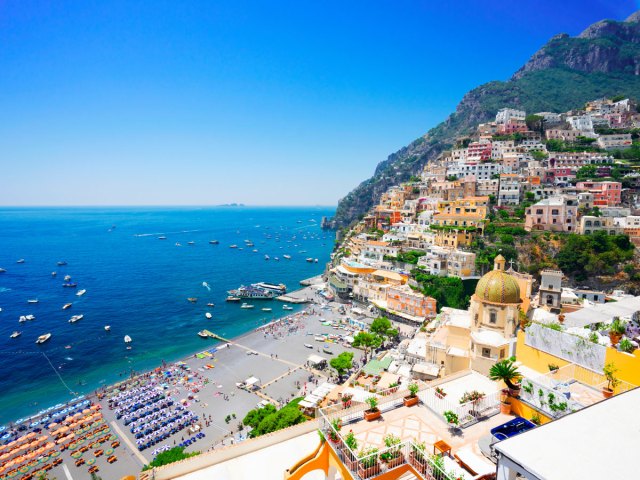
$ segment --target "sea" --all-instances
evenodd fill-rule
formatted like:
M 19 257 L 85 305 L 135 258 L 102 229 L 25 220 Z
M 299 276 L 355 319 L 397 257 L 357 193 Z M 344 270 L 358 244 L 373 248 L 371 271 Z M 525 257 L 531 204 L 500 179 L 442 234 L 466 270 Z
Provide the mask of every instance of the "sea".
M 330 207 L 252 207 L 232 206 L 204 208 L 133 207 L 123 208 L 0 208 L 0 267 L 7 270 L 0 277 L 0 424 L 8 423 L 128 377 L 132 371 L 142 372 L 211 347 L 214 340 L 198 338 L 197 332 L 206 328 L 230 339 L 297 310 L 283 312 L 281 301 L 253 301 L 255 309 L 241 309 L 239 304 L 225 302 L 228 290 L 255 282 L 285 283 L 290 291 L 300 288 L 299 281 L 322 273 L 334 245 L 334 233 L 320 229 L 321 217 L 334 214 Z M 45 332 L 53 334 L 48 342 L 37 346 L 36 339 Z M 63 288 L 64 276 L 70 275 L 77 288 Z M 33 321 L 18 323 L 20 315 L 36 315 Z M 69 324 L 70 316 L 84 314 L 84 319 Z M 131 350 L 125 347 L 124 335 L 132 337 Z M 13 331 L 23 332 L 18 338 L 9 338 Z M 264 306 L 272 307 L 273 312 L 262 312 Z M 83 296 L 75 295 L 80 289 L 87 289 Z M 68 310 L 61 309 L 65 303 L 73 303 Z M 219 240 L 219 245 L 210 245 L 209 240 Z M 196 303 L 188 302 L 189 297 L 198 298 Z M 207 311 L 214 317 L 209 320 L 204 316 Z M 38 299 L 38 303 L 28 304 L 29 299 Z M 247 248 L 245 240 L 255 243 Z M 307 258 L 319 259 L 311 264 Z

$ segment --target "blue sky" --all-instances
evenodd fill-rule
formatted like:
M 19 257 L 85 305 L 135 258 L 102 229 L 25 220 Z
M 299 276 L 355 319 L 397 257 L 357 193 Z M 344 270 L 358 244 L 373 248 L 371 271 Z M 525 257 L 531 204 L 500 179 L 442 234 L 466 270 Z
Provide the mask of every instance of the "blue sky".
M 635 1 L 537 1 L 533 2 L 479 1 L 261 1 L 63 1 L 0 0 L 0 205 L 202 205 L 235 202 L 262 205 L 331 205 L 372 173 L 376 164 L 447 117 L 467 90 L 487 81 L 507 78 L 556 32 L 576 34 L 592 22 L 605 18 L 623 19 L 639 7 Z

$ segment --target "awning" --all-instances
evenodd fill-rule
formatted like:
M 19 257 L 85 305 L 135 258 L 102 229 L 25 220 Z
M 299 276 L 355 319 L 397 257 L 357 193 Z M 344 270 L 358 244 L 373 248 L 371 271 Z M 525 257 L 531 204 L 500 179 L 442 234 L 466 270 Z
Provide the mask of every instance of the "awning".
M 318 365 L 319 364 L 324 363 L 327 361 L 324 357 L 317 355 L 313 354 L 309 356 L 307 360 L 308 362 L 314 365 Z
M 244 381 L 245 385 L 251 386 L 259 383 L 260 381 L 258 378 L 254 377 L 250 377 Z

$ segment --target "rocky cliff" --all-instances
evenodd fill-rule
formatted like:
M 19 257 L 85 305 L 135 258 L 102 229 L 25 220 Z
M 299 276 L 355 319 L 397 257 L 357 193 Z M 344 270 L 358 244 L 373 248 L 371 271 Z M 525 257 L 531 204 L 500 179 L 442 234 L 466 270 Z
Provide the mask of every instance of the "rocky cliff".
M 467 93 L 452 114 L 443 122 L 407 146 L 392 154 L 377 166 L 373 176 L 361 184 L 339 201 L 335 221 L 337 227 L 347 226 L 362 217 L 378 200 L 383 192 L 391 186 L 408 180 L 411 176 L 419 173 L 428 162 L 436 158 L 440 153 L 453 145 L 457 137 L 467 134 L 479 123 L 492 119 L 499 108 L 506 107 L 521 108 L 528 112 L 549 111 L 559 112 L 582 106 L 586 101 L 607 96 L 622 95 L 640 98 L 640 12 L 636 12 L 623 22 L 604 20 L 591 25 L 575 38 L 564 34 L 556 35 L 507 81 L 496 81 L 485 84 Z

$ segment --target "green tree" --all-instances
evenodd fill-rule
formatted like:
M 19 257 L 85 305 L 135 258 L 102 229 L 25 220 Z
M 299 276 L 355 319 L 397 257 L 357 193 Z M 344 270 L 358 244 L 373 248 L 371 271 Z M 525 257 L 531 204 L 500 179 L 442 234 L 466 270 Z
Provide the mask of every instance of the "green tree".
M 341 378 L 346 372 L 352 368 L 353 364 L 353 352 L 344 352 L 330 360 L 330 366 L 335 370 Z
M 382 316 L 375 319 L 372 323 L 369 329 L 370 332 L 378 335 L 384 340 L 391 338 L 397 337 L 398 333 L 397 329 L 394 329 L 392 325 L 390 320 L 386 317 Z
M 246 415 L 243 420 L 243 424 L 247 426 L 251 426 L 252 428 L 256 428 L 264 418 L 276 412 L 276 408 L 271 404 L 269 404 L 261 408 L 250 410 Z
M 579 180 L 585 180 L 595 178 L 597 175 L 597 169 L 596 165 L 585 165 L 578 169 L 575 177 Z
M 378 335 L 373 333 L 367 332 L 360 332 L 354 336 L 353 346 L 357 348 L 362 347 L 365 353 L 365 359 L 367 359 L 369 351 L 376 348 L 380 347 L 382 343 L 382 338 Z
M 159 453 L 154 459 L 154 460 L 144 467 L 143 470 L 147 470 L 154 467 L 158 467 L 179 461 L 199 454 L 201 452 L 194 452 L 188 453 L 184 452 L 185 447 L 174 447 L 166 451 Z
M 525 117 L 525 122 L 529 130 L 542 133 L 543 129 L 543 117 L 534 114 L 530 114 Z

